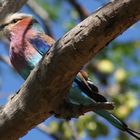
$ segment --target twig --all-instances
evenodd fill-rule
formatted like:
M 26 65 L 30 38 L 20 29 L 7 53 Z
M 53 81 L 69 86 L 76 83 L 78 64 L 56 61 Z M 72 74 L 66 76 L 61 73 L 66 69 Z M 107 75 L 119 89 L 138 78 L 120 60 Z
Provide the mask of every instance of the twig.
M 0 55 L 0 61 L 4 62 L 4 63 L 9 65 L 10 67 L 11 65 L 9 58 L 10 57 Z
M 56 140 L 60 140 L 59 135 L 55 134 L 53 134 L 48 126 L 47 126 L 43 123 L 40 124 L 35 127 L 40 131 L 44 133 L 46 135 L 47 134 Z
M 74 140 L 80 140 L 80 138 L 77 131 L 76 127 L 74 123 L 74 120 L 71 120 L 68 122 L 70 127 L 71 127 L 73 134 Z
M 87 10 L 83 7 L 82 8 L 82 4 L 81 6 L 77 1 L 78 0 L 68 0 L 69 2 L 75 9 L 78 13 L 80 17 L 81 21 L 85 19 L 85 18 L 89 16 L 89 14 Z
M 49 36 L 53 37 L 53 34 L 49 23 L 50 21 L 49 16 L 47 12 L 48 11 L 46 11 L 40 6 L 38 6 L 40 5 L 35 2 L 37 1 L 32 0 L 28 0 L 27 5 L 28 8 L 39 17 L 45 29 L 45 31 Z

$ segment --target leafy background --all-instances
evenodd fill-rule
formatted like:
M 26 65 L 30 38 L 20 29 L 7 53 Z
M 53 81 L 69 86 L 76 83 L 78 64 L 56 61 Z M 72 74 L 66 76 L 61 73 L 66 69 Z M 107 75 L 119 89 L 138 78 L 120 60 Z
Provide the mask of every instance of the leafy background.
M 113 111 L 114 114 L 120 118 L 128 123 L 131 128 L 138 130 L 140 130 L 140 110 L 139 112 L 140 104 L 140 66 L 140 23 L 138 22 L 117 38 L 113 41 L 104 49 L 92 60 L 87 64 L 85 68 L 88 72 L 89 76 L 100 89 L 100 93 L 107 97 L 111 101 L 115 102 L 116 107 Z M 102 118 L 98 116 L 92 112 L 90 112 L 85 115 L 78 118 L 80 119 L 73 119 L 69 121 L 66 121 L 62 119 L 57 119 L 53 116 L 48 119 L 44 122 L 43 126 L 36 128 L 32 130 L 25 136 L 20 140 L 25 140 L 32 139 L 37 140 L 41 139 L 56 140 L 92 140 L 90 139 L 99 140 L 132 140 L 133 138 L 126 134 L 119 131 Z M 33 14 L 39 21 L 42 26 L 43 26 L 46 33 L 50 35 L 57 40 L 68 31 L 80 22 L 82 18 L 84 18 L 89 14 L 96 10 L 103 5 L 109 1 L 105 0 L 40 0 L 30 0 L 30 3 L 24 6 L 21 11 L 27 13 Z M 5 104 L 12 94 L 13 94 L 22 86 L 23 80 L 14 70 L 9 64 L 8 57 L 9 57 L 8 53 L 9 45 L 5 40 L 5 39 L 1 37 L 0 46 L 1 47 L 0 52 L 0 103 L 1 105 Z M 84 10 L 83 17 L 80 16 L 80 14 L 73 4 L 73 1 L 78 4 Z M 37 8 L 33 8 L 33 7 L 36 3 Z

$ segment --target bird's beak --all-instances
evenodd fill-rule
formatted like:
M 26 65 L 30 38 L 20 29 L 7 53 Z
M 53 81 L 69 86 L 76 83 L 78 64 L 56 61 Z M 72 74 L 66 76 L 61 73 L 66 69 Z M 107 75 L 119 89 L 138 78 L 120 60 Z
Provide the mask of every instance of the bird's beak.
M 2 31 L 4 27 L 2 26 L 4 25 L 0 25 L 0 31 Z
M 7 24 L 4 24 L 0 25 L 0 31 L 2 31 L 3 30 L 6 25 L 7 27 Z
M 0 31 L 2 31 L 5 26 L 6 25 L 0 25 Z

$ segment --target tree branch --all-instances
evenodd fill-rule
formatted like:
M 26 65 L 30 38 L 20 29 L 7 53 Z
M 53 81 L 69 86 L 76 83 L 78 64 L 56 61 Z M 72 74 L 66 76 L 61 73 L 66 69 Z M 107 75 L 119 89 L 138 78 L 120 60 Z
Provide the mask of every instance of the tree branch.
M 10 67 L 11 65 L 11 64 L 8 56 L 4 56 L 0 55 L 0 61 L 2 61 L 4 63 L 9 65 Z
M 69 126 L 72 130 L 73 134 L 73 139 L 76 140 L 80 140 L 80 138 L 78 134 L 77 129 L 75 126 L 74 120 L 72 120 L 68 122 Z
M 33 70 L 28 78 L 17 95 L 8 102 L 0 111 L 0 139 L 7 140 L 16 140 L 24 135 L 31 129 L 41 122 L 48 118 L 52 112 L 59 112 L 60 108 L 64 104 L 63 100 L 65 99 L 66 95 L 74 77 L 84 64 L 86 63 L 94 56 L 112 40 L 124 31 L 129 27 L 140 19 L 140 0 L 115 0 L 93 14 L 86 19 L 66 34 L 59 40 L 55 44 L 51 49 L 44 57 L 37 67 Z
M 50 128 L 44 124 L 42 123 L 38 125 L 37 126 L 36 128 L 46 135 L 48 134 L 50 136 L 55 140 L 60 140 L 59 136 L 57 135 L 59 134 L 53 134 Z
M 18 1 L 12 0 L 1 0 L 0 3 L 0 21 L 2 19 L 7 15 L 11 13 L 17 12 L 27 1 L 28 0 L 16 0 Z
M 33 0 L 29 0 L 27 3 L 28 8 L 36 14 L 41 20 L 42 21 L 44 21 L 41 23 L 44 23 L 45 30 L 48 35 L 52 37 L 53 37 L 53 35 L 52 31 L 50 27 L 49 20 L 50 22 L 49 16 L 47 12 L 48 11 L 46 11 L 36 3 L 37 2 Z
M 77 0 L 68 0 L 69 2 L 75 9 L 78 13 L 80 17 L 81 21 L 85 19 L 85 18 L 89 16 L 89 15 L 88 11 L 77 2 Z

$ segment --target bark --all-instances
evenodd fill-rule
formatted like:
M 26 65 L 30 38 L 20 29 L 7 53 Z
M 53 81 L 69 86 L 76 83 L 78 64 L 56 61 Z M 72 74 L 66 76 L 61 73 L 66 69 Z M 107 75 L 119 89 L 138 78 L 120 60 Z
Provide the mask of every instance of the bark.
M 0 20 L 1 20 L 7 15 L 11 13 L 17 12 L 27 1 L 28 0 L 1 0 L 0 3 Z
M 53 48 L 44 57 L 37 67 L 33 70 L 28 78 L 23 85 L 21 89 L 0 111 L 0 139 L 5 140 L 16 140 L 24 135 L 31 129 L 41 122 L 48 118 L 53 112 L 60 113 L 67 113 L 67 111 L 72 114 L 76 110 L 68 106 L 63 102 L 73 79 L 77 73 L 82 67 L 88 61 L 93 57 L 112 40 L 140 19 L 140 0 L 116 0 L 111 2 L 95 13 L 90 16 L 66 34 L 60 39 L 56 42 Z

